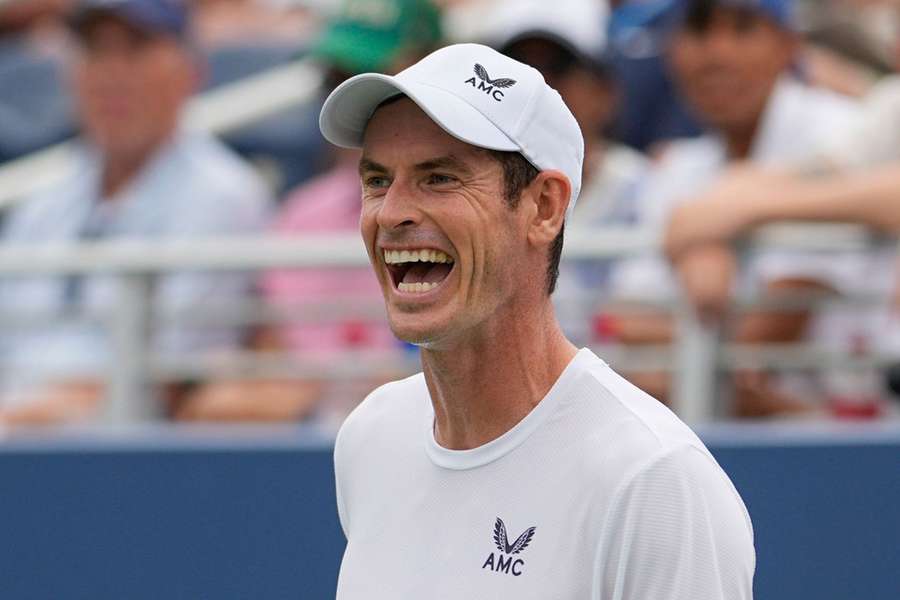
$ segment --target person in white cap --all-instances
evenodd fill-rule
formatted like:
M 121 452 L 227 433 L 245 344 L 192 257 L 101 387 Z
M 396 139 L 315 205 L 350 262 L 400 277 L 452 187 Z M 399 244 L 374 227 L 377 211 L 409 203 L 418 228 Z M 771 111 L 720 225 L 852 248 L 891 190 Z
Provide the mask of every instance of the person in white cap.
M 557 92 L 532 68 L 477 44 L 459 44 L 440 49 L 394 77 L 366 73 L 341 84 L 326 101 L 319 121 L 326 139 L 340 146 L 361 148 L 362 235 L 384 295 L 390 324 L 396 336 L 420 346 L 423 373 L 378 388 L 345 420 L 335 446 L 338 510 L 347 541 L 337 589 L 338 600 L 547 598 L 738 600 L 750 598 L 755 561 L 751 523 L 739 494 L 700 440 L 662 404 L 630 385 L 588 349 L 577 350 L 561 333 L 551 302 L 566 216 L 570 214 L 580 188 L 583 142 L 577 123 Z

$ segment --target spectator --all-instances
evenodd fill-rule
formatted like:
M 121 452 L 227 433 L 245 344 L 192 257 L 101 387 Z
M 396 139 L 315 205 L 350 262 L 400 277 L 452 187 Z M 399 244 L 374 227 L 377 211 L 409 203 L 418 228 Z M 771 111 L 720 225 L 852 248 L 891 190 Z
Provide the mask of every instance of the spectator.
M 26 201 L 9 216 L 2 237 L 3 243 L 40 245 L 102 238 L 171 240 L 253 231 L 261 228 L 268 201 L 267 191 L 252 171 L 220 144 L 206 135 L 184 131 L 179 125 L 179 114 L 198 83 L 200 69 L 188 39 L 189 18 L 183 4 L 174 0 L 84 0 L 74 10 L 69 21 L 79 44 L 70 73 L 84 135 L 69 174 L 60 185 Z M 0 421 L 11 423 L 57 422 L 83 417 L 95 411 L 105 387 L 91 376 L 80 375 L 102 370 L 112 354 L 107 336 L 100 329 L 82 322 L 54 326 L 0 337 L 0 359 L 3 369 Z M 115 298 L 115 282 L 101 276 L 34 277 L 0 282 L 0 310 L 22 312 L 26 307 L 47 315 L 109 310 Z M 155 284 L 155 309 L 163 311 L 196 308 L 213 296 L 219 302 L 243 298 L 249 283 L 245 276 L 178 273 L 162 276 Z M 236 344 L 236 330 L 202 334 L 182 328 L 155 331 L 155 347 L 161 351 L 193 354 L 214 347 Z
M 893 75 L 882 80 L 865 99 L 859 120 L 848 131 L 838 132 L 821 153 L 811 160 L 777 168 L 770 165 L 733 168 L 709 188 L 677 207 L 667 227 L 666 248 L 670 258 L 677 266 L 690 259 L 697 250 L 713 246 L 718 252 L 731 253 L 730 243 L 757 226 L 780 220 L 819 221 L 851 221 L 894 235 L 900 233 L 900 209 L 897 202 L 897 191 L 900 187 L 900 143 L 896 133 L 900 124 L 900 77 Z M 874 258 L 847 272 L 843 280 L 844 289 L 855 294 L 881 295 L 890 293 L 893 285 L 896 299 L 896 252 L 877 251 Z M 708 312 L 720 314 L 729 303 L 733 271 L 721 267 L 709 275 L 723 284 L 713 289 L 699 290 L 690 287 L 686 290 L 692 300 Z M 895 355 L 899 339 L 897 314 L 877 314 L 868 332 L 876 337 L 868 342 L 871 348 Z M 846 317 L 844 332 L 852 325 L 859 327 L 860 315 L 858 311 Z M 844 340 L 833 337 L 827 343 L 846 345 Z M 884 2 L 887 7 L 898 10 L 893 2 Z M 894 45 L 900 49 L 900 39 L 894 39 Z
M 609 58 L 621 87 L 623 99 L 620 105 L 614 129 L 615 136 L 631 146 L 652 153 L 655 145 L 670 139 L 700 135 L 701 129 L 696 118 L 687 108 L 677 92 L 666 67 L 665 53 L 671 29 L 678 21 L 680 9 L 685 0 L 611 0 L 612 14 L 609 30 Z
M 896 202 L 896 191 L 900 185 L 900 138 L 896 134 L 900 124 L 900 75 L 894 74 L 883 79 L 867 96 L 861 107 L 860 116 L 853 126 L 830 137 L 823 150 L 807 160 L 778 169 L 770 165 L 744 166 L 729 171 L 707 190 L 676 208 L 667 227 L 667 251 L 671 259 L 681 259 L 689 249 L 709 243 L 731 242 L 758 225 L 781 220 L 824 221 L 853 221 L 893 234 L 900 232 L 900 210 Z M 872 0 L 861 4 L 878 5 L 895 12 L 895 18 L 900 19 L 900 9 L 893 0 Z M 890 52 L 900 57 L 900 39 L 894 39 Z M 895 61 L 895 70 L 900 70 L 900 62 Z
M 708 187 L 729 165 L 744 160 L 772 166 L 811 158 L 824 145 L 824 132 L 848 127 L 858 111 L 855 104 L 830 92 L 805 86 L 790 73 L 798 41 L 791 28 L 791 5 L 787 0 L 768 0 L 751 4 L 718 0 L 688 0 L 670 49 L 670 61 L 681 93 L 709 130 L 702 138 L 673 142 L 666 150 L 642 194 L 642 218 L 649 226 L 663 226 L 673 206 Z M 838 285 L 842 272 L 835 272 L 833 263 L 808 256 L 781 253 L 763 256 L 749 265 L 742 283 L 746 290 L 831 289 Z M 812 332 L 808 311 L 748 315 L 738 321 L 733 335 L 746 342 L 788 342 Z M 674 285 L 661 259 L 650 257 L 628 261 L 617 270 L 615 287 L 622 296 L 634 298 L 654 298 L 674 292 Z M 693 252 L 691 259 L 680 263 L 679 278 L 683 285 L 696 289 L 722 285 L 709 274 L 727 269 L 728 257 L 720 251 Z M 671 325 L 667 318 L 620 315 L 616 323 L 623 341 L 635 343 L 663 343 L 671 339 Z M 761 414 L 805 408 L 758 384 L 761 380 L 754 377 L 752 389 L 739 390 L 737 410 L 744 414 Z M 665 396 L 666 378 L 658 376 L 640 383 Z
M 368 71 L 395 72 L 410 64 L 438 44 L 441 34 L 439 14 L 428 0 L 370 0 L 364 3 L 350 0 L 344 4 L 344 12 L 330 24 L 312 51 L 328 67 L 327 85 L 333 87 L 352 74 Z M 178 417 L 187 420 L 286 420 L 303 418 L 321 407 L 325 421 L 333 418 L 338 423 L 353 406 L 338 406 L 340 402 L 361 398 L 381 381 L 363 380 L 360 384 L 365 390 L 335 392 L 327 381 L 241 380 L 208 385 L 194 393 L 178 412 Z M 280 235 L 357 232 L 361 198 L 357 151 L 335 150 L 334 167 L 290 193 L 275 223 L 275 231 Z M 304 323 L 269 329 L 260 333 L 256 340 L 257 349 L 289 350 L 301 361 L 312 356 L 337 358 L 357 350 L 399 351 L 401 346 L 391 333 L 383 317 L 374 321 L 355 318 L 338 322 Z M 370 298 L 375 306 L 382 304 L 380 287 L 370 268 L 354 270 L 309 269 L 271 272 L 262 278 L 261 287 L 265 298 L 275 304 L 294 306 L 306 304 L 356 302 Z M 396 374 L 385 373 L 385 380 Z
M 504 53 L 539 70 L 549 85 L 559 91 L 581 127 L 585 143 L 585 161 L 583 171 L 583 188 L 567 228 L 571 232 L 588 231 L 599 226 L 634 223 L 636 193 L 648 167 L 648 163 L 641 153 L 605 137 L 616 111 L 620 91 L 617 79 L 609 64 L 605 43 L 605 10 L 597 0 L 570 0 L 550 5 L 542 1 L 523 2 L 510 0 L 500 4 L 492 18 L 497 33 L 488 32 L 488 39 Z M 590 341 L 590 323 L 608 283 L 609 263 L 596 261 L 565 262 L 561 265 L 555 300 L 564 330 L 571 339 L 586 343 Z

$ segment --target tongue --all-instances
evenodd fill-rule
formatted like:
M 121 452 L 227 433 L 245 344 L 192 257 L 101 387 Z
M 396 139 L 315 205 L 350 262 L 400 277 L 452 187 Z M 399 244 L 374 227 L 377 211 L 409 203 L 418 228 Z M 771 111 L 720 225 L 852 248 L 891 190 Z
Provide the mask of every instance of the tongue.
M 416 263 L 407 270 L 402 280 L 403 283 L 439 283 L 446 277 L 452 268 L 452 264 L 442 263 Z

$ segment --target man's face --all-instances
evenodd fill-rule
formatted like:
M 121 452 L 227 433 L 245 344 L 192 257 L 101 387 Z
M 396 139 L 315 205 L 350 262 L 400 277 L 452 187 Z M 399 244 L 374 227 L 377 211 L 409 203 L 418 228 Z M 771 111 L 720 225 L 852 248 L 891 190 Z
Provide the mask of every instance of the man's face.
M 752 10 L 716 7 L 705 19 L 686 22 L 675 36 L 671 53 L 671 62 L 678 85 L 684 97 L 703 120 L 718 128 L 743 128 L 754 126 L 764 109 L 772 89 L 780 74 L 789 66 L 794 52 L 793 37 L 761 14 Z
M 166 36 L 151 36 L 130 27 L 116 18 L 103 16 L 86 25 L 80 37 L 81 43 L 73 71 L 73 81 L 85 135 L 105 151 L 127 154 L 141 151 L 158 143 L 172 132 L 177 123 L 181 107 L 192 92 L 196 83 L 196 71 L 188 52 L 176 40 Z
M 404 98 L 378 109 L 366 128 L 360 171 L 363 189 L 361 231 L 383 292 L 392 330 L 401 339 L 432 348 L 444 347 L 487 331 L 491 318 L 496 324 L 516 308 L 516 298 L 527 285 L 526 237 L 523 211 L 511 209 L 504 198 L 502 167 L 484 151 L 449 136 L 411 101 Z M 403 252 L 417 252 L 417 262 Z

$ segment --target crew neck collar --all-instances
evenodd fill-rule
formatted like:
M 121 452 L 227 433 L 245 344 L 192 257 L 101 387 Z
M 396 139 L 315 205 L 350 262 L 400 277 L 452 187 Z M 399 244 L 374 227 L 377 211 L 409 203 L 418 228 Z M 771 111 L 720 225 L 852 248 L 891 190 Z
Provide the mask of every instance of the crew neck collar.
M 567 389 L 581 366 L 592 360 L 599 360 L 588 348 L 582 348 L 577 352 L 540 402 L 519 422 L 509 430 L 497 438 L 476 448 L 465 450 L 452 450 L 439 445 L 434 436 L 434 410 L 429 397 L 424 428 L 426 453 L 434 464 L 440 467 L 455 470 L 466 470 L 484 466 L 510 453 L 524 442 L 532 433 L 538 429 L 555 410 L 566 393 Z

